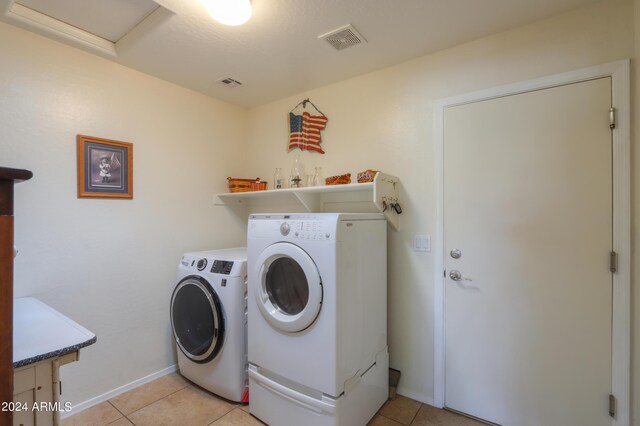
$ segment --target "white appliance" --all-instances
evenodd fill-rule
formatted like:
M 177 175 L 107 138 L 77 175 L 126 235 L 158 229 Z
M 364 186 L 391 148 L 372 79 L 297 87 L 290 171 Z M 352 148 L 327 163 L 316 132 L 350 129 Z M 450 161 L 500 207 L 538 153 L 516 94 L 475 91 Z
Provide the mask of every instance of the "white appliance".
M 386 271 L 386 221 L 381 214 L 325 214 L 291 214 L 251 215 L 248 223 L 249 309 L 249 372 L 251 395 L 250 412 L 267 424 L 279 426 L 293 426 L 364 425 L 372 418 L 388 397 L 387 304 Z
M 178 268 L 177 283 L 171 298 L 170 312 L 172 329 L 177 348 L 179 372 L 187 379 L 211 392 L 230 400 L 240 402 L 248 402 L 247 351 L 247 261 L 246 248 L 229 249 L 187 253 L 183 255 Z

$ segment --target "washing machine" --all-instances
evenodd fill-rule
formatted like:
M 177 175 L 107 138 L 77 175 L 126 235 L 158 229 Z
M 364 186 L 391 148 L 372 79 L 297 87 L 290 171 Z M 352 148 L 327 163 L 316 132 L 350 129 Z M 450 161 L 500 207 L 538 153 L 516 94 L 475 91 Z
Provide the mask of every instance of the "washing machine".
M 227 249 L 187 253 L 183 255 L 178 267 L 177 282 L 171 298 L 170 309 L 171 324 L 177 349 L 178 365 L 180 374 L 192 382 L 213 393 L 229 400 L 239 402 L 248 402 L 247 315 L 247 255 L 246 248 Z
M 292 214 L 250 215 L 247 236 L 249 287 L 249 372 L 251 395 L 250 412 L 267 424 L 281 426 L 304 424 L 308 426 L 365 425 L 388 398 L 387 304 L 386 269 L 386 221 L 381 214 L 324 214 Z

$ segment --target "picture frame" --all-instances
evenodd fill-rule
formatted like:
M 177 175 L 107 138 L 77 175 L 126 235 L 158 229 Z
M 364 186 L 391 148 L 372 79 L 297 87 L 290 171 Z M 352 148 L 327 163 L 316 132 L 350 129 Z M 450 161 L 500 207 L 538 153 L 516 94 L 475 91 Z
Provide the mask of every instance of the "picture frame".
M 133 144 L 131 143 L 83 135 L 77 135 L 77 158 L 78 198 L 99 198 L 122 199 L 133 199 Z

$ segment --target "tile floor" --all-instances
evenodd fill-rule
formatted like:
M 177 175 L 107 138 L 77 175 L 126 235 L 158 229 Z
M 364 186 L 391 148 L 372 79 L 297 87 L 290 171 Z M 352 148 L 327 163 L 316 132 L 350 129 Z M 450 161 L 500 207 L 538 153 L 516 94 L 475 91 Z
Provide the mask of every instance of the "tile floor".
M 177 373 L 173 373 L 141 386 L 65 419 L 61 422 L 61 426 L 184 426 L 258 426 L 264 424 L 249 414 L 248 406 L 221 399 L 188 382 Z M 483 426 L 480 422 L 452 413 L 429 406 L 402 396 L 397 396 L 395 400 L 386 402 L 369 424 L 369 426 Z

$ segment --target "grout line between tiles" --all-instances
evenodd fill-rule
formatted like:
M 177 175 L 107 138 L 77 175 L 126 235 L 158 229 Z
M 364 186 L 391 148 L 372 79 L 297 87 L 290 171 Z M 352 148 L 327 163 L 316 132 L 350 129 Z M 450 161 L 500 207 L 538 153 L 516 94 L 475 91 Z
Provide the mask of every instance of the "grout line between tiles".
M 212 421 L 212 422 L 206 425 L 207 426 L 209 426 L 227 415 L 233 411 L 233 410 L 237 409 L 237 407 L 233 407 L 233 408 L 220 416 Z M 218 398 L 217 395 L 216 398 Z
M 131 421 L 123 413 L 108 400 L 106 401 L 108 403 L 121 414 L 121 417 L 105 425 L 106 426 L 112 425 L 113 424 L 119 421 L 123 418 L 128 419 L 126 420 Z
M 384 418 L 388 419 L 403 426 L 410 426 L 410 423 L 408 424 L 403 423 L 391 417 L 386 416 L 378 412 L 377 412 L 371 420 L 373 420 L 375 417 L 377 415 Z M 414 417 L 415 419 L 415 416 Z
M 175 391 L 145 405 L 128 414 L 129 415 L 122 413 L 124 417 L 126 417 L 129 421 L 133 423 L 133 421 L 127 417 L 149 406 L 166 398 L 189 387 L 188 385 L 185 386 Z
M 113 404 L 112 405 L 111 401 L 107 400 L 108 403 L 122 415 L 122 417 L 126 417 L 126 415 L 121 411 Z
M 421 409 L 422 409 L 424 404 L 422 402 L 419 407 L 416 411 L 414 415 L 409 423 L 409 425 L 412 425 L 417 416 L 417 415 Z
M 400 424 L 404 426 L 410 426 L 416 418 L 419 411 L 422 407 L 425 404 L 421 403 L 420 406 L 413 416 L 409 423 L 405 424 L 396 419 L 383 415 L 385 414 L 380 413 L 380 410 L 375 414 L 385 418 L 386 418 Z

